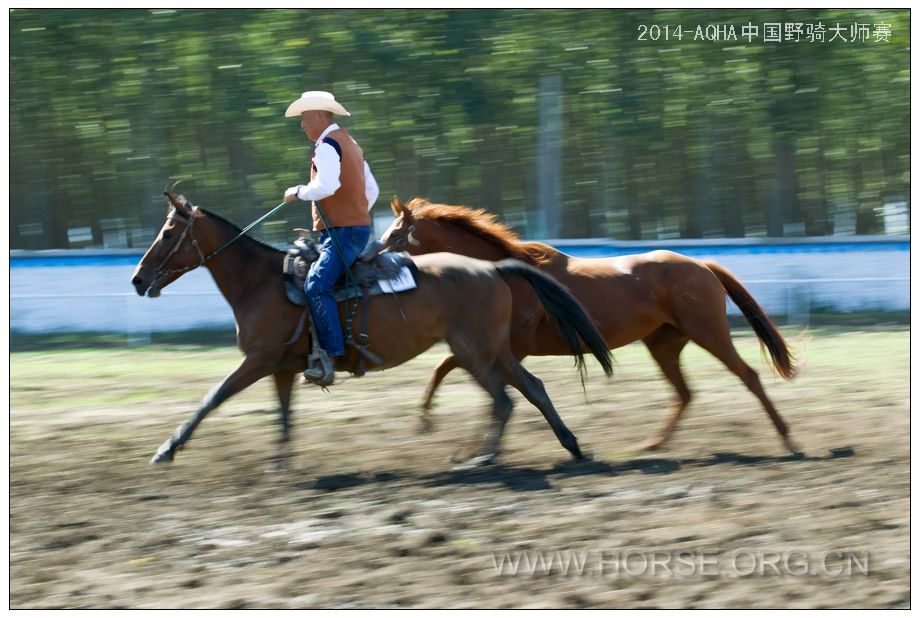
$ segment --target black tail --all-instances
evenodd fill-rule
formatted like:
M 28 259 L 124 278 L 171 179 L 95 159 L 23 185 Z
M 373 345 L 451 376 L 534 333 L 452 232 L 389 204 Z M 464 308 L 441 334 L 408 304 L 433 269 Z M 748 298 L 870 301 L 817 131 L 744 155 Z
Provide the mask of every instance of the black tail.
M 552 277 L 532 266 L 515 259 L 506 259 L 495 263 L 497 269 L 503 276 L 512 275 L 520 276 L 530 283 L 554 324 L 569 346 L 575 358 L 576 365 L 583 383 L 585 375 L 585 365 L 581 342 L 595 357 L 601 365 L 606 375 L 611 376 L 613 372 L 611 355 L 607 345 L 591 318 L 576 298 L 563 286 Z

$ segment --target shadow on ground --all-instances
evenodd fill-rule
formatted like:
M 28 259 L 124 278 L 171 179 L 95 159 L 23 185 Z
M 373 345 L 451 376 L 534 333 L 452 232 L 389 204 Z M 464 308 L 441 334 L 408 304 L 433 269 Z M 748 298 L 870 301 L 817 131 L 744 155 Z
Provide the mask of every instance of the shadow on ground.
M 561 463 L 548 468 L 521 467 L 496 464 L 470 470 L 450 470 L 420 476 L 403 472 L 347 473 L 322 476 L 312 482 L 299 485 L 303 489 L 333 491 L 367 485 L 400 482 L 419 482 L 435 486 L 446 485 L 486 485 L 499 484 L 513 491 L 538 491 L 552 489 L 552 480 L 588 475 L 617 476 L 636 472 L 649 475 L 665 475 L 674 473 L 686 467 L 700 467 L 733 465 L 746 466 L 757 466 L 784 463 L 806 463 L 853 457 L 856 453 L 852 447 L 831 448 L 827 455 L 820 456 L 796 455 L 772 456 L 743 455 L 736 453 L 713 453 L 710 457 L 677 459 L 655 457 L 649 458 L 644 457 L 621 462 L 609 462 L 592 460 Z

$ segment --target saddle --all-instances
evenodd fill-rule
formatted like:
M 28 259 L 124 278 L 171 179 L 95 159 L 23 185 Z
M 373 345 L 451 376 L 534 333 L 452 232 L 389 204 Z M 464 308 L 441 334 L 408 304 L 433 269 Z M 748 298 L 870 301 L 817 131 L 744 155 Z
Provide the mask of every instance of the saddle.
M 381 253 L 382 243 L 375 240 L 357 259 L 349 270 L 351 281 L 346 273 L 333 287 L 333 296 L 337 302 L 387 293 L 396 293 L 410 290 L 416 287 L 417 266 L 407 255 L 388 252 Z M 289 301 L 301 307 L 307 307 L 308 300 L 304 291 L 304 286 L 310 267 L 319 256 L 318 245 L 309 241 L 306 235 L 308 231 L 297 227 L 300 236 L 286 252 L 283 268 L 285 292 Z
M 365 372 L 365 359 L 379 366 L 381 360 L 368 350 L 368 300 L 370 296 L 408 291 L 417 287 L 417 265 L 406 255 L 381 251 L 383 244 L 376 241 L 362 253 L 348 271 L 333 287 L 333 296 L 337 303 L 361 298 L 362 310 L 360 330 L 357 343 L 353 342 L 352 325 L 358 306 L 357 301 L 346 306 L 346 319 L 343 325 L 346 343 L 359 351 L 358 363 L 354 370 L 355 375 L 362 376 Z M 300 236 L 287 251 L 283 266 L 284 288 L 289 301 L 301 307 L 308 308 L 308 299 L 304 291 L 305 283 L 310 267 L 320 255 L 319 246 L 309 240 L 309 231 L 301 228 L 296 228 Z M 299 337 L 306 313 L 306 309 L 293 340 Z M 315 342 L 315 330 L 311 320 L 311 336 Z

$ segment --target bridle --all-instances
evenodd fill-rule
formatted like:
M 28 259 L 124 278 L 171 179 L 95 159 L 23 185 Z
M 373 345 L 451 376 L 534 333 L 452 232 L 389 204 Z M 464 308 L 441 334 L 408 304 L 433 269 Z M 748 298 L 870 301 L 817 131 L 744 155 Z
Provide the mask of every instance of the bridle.
M 177 221 L 186 222 L 186 227 L 180 235 L 178 239 L 169 252 L 154 271 L 155 277 L 160 278 L 174 274 L 182 274 L 198 268 L 217 255 L 234 242 L 245 235 L 248 231 L 283 207 L 286 203 L 282 203 L 277 206 L 245 227 L 234 237 L 215 250 L 206 255 L 202 251 L 197 240 L 191 232 L 196 218 L 195 213 L 200 212 L 197 206 L 192 207 L 191 214 L 185 216 L 174 206 L 172 211 L 167 215 L 167 221 Z M 200 261 L 196 264 L 177 269 L 164 269 L 166 264 L 182 245 L 188 236 L 199 255 Z
M 178 210 L 174 207 L 167 217 L 167 221 L 181 221 L 187 223 L 185 228 L 169 252 L 154 271 L 155 277 L 160 278 L 174 274 L 183 274 L 199 267 L 225 247 L 226 245 L 206 256 L 201 251 L 198 241 L 194 237 L 192 231 L 195 219 L 194 213 L 198 208 L 193 209 L 192 214 L 188 216 L 180 214 Z M 188 266 L 178 269 L 163 269 L 174 254 L 179 250 L 186 238 L 187 237 L 191 238 L 191 243 L 198 253 L 200 258 L 200 262 L 194 265 Z
M 420 242 L 414 237 L 415 225 L 411 224 L 408 228 L 404 237 L 399 238 L 397 242 L 392 245 L 388 250 L 397 250 L 408 244 L 416 247 L 420 245 Z

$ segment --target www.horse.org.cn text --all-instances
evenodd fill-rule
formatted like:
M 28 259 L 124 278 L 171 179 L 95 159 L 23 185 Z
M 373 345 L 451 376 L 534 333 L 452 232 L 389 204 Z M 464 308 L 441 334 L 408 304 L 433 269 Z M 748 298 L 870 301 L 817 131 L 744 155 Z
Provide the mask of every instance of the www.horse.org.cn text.
M 729 551 L 714 549 L 631 549 L 547 550 L 510 550 L 490 553 L 489 562 L 493 573 L 498 576 L 537 576 L 643 578 L 662 578 L 725 577 L 735 578 L 766 577 L 805 577 L 844 578 L 869 575 L 870 556 L 866 549 L 851 550 L 847 549 L 823 550 L 742 548 Z

